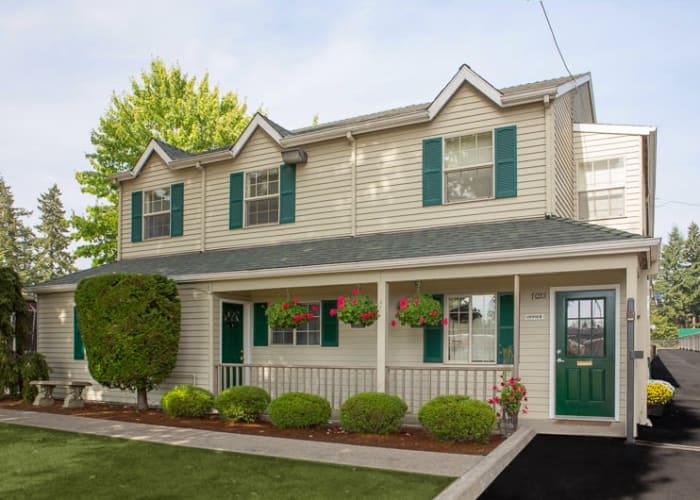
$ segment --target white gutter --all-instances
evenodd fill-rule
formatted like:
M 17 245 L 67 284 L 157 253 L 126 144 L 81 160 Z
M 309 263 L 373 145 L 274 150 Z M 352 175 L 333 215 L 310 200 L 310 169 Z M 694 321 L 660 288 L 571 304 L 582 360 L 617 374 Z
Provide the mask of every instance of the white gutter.
M 513 262 L 554 258 L 589 257 L 593 254 L 597 256 L 646 252 L 651 266 L 653 256 L 658 254 L 661 239 L 649 239 L 647 240 L 628 240 L 611 242 L 565 245 L 543 248 L 536 248 L 448 255 L 358 262 L 257 270 L 174 275 L 169 277 L 177 282 L 184 283 L 231 280 L 236 279 L 258 279 L 274 277 L 291 277 L 299 275 L 323 274 L 404 269 L 442 267 L 459 264 L 474 264 L 496 262 Z M 28 288 L 34 292 L 52 292 L 71 291 L 75 289 L 76 284 L 37 286 Z

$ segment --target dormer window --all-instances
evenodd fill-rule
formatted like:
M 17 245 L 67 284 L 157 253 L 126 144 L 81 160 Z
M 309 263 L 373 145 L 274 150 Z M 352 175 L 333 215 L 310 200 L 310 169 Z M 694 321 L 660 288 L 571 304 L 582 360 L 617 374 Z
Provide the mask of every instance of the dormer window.
M 246 226 L 250 226 L 275 223 L 279 222 L 279 168 L 272 168 L 270 169 L 246 173 L 245 207 L 246 217 Z
M 170 236 L 170 217 L 171 201 L 170 186 L 149 191 L 144 191 L 144 239 L 148 239 L 162 237 Z

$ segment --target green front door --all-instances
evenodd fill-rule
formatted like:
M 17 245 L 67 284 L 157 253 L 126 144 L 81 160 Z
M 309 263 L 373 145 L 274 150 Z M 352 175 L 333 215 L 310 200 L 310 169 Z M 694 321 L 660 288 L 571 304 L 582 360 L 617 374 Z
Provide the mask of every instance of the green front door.
M 242 304 L 222 303 L 221 346 L 221 362 L 224 364 L 235 364 L 242 363 L 243 359 L 243 308 Z M 229 367 L 224 369 L 224 388 L 241 384 L 240 375 L 242 373 L 240 368 L 236 367 Z
M 556 294 L 556 347 L 555 354 L 556 376 L 556 416 L 581 416 L 614 417 L 615 359 L 615 292 L 609 290 L 594 291 L 560 292 Z

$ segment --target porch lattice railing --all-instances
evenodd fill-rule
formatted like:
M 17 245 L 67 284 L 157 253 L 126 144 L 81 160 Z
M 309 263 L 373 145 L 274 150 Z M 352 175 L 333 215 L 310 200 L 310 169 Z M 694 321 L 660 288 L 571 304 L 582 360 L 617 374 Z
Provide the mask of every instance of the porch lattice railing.
M 214 375 L 216 394 L 228 387 L 241 384 L 257 386 L 269 392 L 272 398 L 288 392 L 304 392 L 318 395 L 328 400 L 334 409 L 338 409 L 348 397 L 361 392 L 377 391 L 376 369 L 369 367 L 347 367 L 295 365 L 242 364 L 217 364 Z M 512 369 L 510 365 L 498 366 L 440 367 L 419 367 L 397 366 L 386 367 L 386 392 L 399 396 L 407 403 L 410 413 L 416 413 L 422 404 L 436 396 L 447 394 L 463 394 L 475 399 L 486 400 L 494 395 L 493 386 L 501 382 L 500 375 L 509 376 Z

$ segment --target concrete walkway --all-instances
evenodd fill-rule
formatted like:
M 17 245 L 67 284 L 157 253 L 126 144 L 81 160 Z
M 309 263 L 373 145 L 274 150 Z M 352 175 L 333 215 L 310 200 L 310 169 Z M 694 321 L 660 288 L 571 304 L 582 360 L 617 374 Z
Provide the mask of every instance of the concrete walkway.
M 534 430 L 522 428 L 487 456 L 439 453 L 341 444 L 208 431 L 203 430 L 111 421 L 106 420 L 0 408 L 0 423 L 13 424 L 57 430 L 175 445 L 232 452 L 391 470 L 459 478 L 440 498 L 476 498 L 527 444 L 534 436 Z

